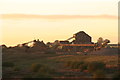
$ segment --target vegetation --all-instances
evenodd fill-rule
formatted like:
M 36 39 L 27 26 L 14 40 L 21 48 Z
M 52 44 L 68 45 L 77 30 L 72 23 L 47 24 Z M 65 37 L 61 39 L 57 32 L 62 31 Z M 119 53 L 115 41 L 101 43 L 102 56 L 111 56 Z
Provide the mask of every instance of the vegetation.
M 85 62 L 81 61 L 69 61 L 64 64 L 66 68 L 67 67 L 68 67 L 72 69 L 80 69 L 82 71 L 86 69 L 87 69 L 87 64 Z
M 33 63 L 31 66 L 31 71 L 36 72 L 38 72 L 41 67 L 44 67 L 42 65 L 37 63 Z
M 53 49 L 49 49 L 44 52 L 47 54 L 55 54 L 57 52 Z
M 120 78 L 120 72 L 119 71 L 115 73 L 112 78 L 114 79 L 112 80 L 119 80 Z
M 117 57 L 119 56 L 111 56 L 93 55 L 89 55 L 91 54 L 85 55 L 81 55 L 83 54 L 77 55 L 73 55 L 55 54 L 50 54 L 52 53 L 44 54 L 39 53 L 41 52 L 36 52 L 40 54 L 32 53 L 23 53 L 9 50 L 6 54 L 5 52 L 3 55 L 3 77 L 11 78 L 15 77 L 28 78 L 43 78 L 60 77 L 79 77 L 83 76 L 88 77 L 102 77 L 106 76 L 113 75 L 116 71 L 114 67 L 112 73 L 106 72 L 105 64 L 106 65 L 110 65 L 112 66 L 117 65 L 118 58 L 117 60 Z M 85 70 L 87 71 L 88 69 L 88 72 L 85 72 Z M 77 70 L 78 68 L 78 71 L 74 71 Z M 103 71 L 98 71 L 101 70 Z M 102 76 L 97 76 L 100 75 Z M 110 76 L 112 77 L 114 76 Z
M 35 72 L 35 73 L 34 77 L 39 78 L 48 78 L 52 76 L 52 73 L 53 75 L 55 71 L 56 70 L 52 69 L 46 65 L 41 64 L 37 63 L 33 63 L 31 66 L 31 71 L 34 72 Z
M 83 63 L 85 64 L 80 65 L 80 70 L 82 71 L 87 70 L 88 64 L 87 63 Z
M 2 67 L 12 67 L 16 65 L 12 62 L 3 62 L 2 65 Z
M 20 67 L 16 66 L 12 69 L 15 71 L 20 71 Z
M 95 61 L 96 62 L 92 62 L 88 64 L 88 71 L 93 73 L 94 72 L 98 70 L 104 70 L 105 68 L 105 64 L 103 62 L 99 62 Z
M 96 70 L 93 75 L 93 78 L 105 78 L 106 76 L 105 77 L 105 72 L 102 70 Z

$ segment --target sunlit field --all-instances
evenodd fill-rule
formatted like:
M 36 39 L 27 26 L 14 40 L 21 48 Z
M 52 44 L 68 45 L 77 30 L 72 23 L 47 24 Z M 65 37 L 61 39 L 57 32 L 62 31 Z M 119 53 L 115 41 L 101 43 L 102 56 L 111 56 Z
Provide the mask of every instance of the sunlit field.
M 103 53 L 105 49 L 100 51 L 92 52 L 86 55 L 82 54 L 75 54 L 77 53 L 72 54 L 66 53 L 68 54 L 62 54 L 48 53 L 34 52 L 27 53 L 25 52 L 17 52 L 17 50 L 13 49 L 7 49 L 9 50 L 4 50 L 3 57 L 3 79 L 4 77 L 7 78 L 64 78 L 62 77 L 67 78 L 113 78 L 118 75 L 118 56 L 117 49 L 107 49 L 105 50 L 110 50 L 115 52 L 117 53 L 112 53 L 112 55 L 111 56 L 111 52 L 106 54 L 96 54 L 103 51 Z

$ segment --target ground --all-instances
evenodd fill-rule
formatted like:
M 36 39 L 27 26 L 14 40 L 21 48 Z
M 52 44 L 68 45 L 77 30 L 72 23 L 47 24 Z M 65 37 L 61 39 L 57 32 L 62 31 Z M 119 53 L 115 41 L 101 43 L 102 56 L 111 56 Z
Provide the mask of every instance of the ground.
M 118 49 L 111 48 L 107 49 L 102 49 L 98 51 L 94 51 L 86 55 L 81 53 L 79 54 L 70 53 L 72 54 L 67 53 L 61 54 L 49 53 L 45 54 L 46 53 L 36 52 L 28 53 L 15 50 L 7 50 L 3 51 L 3 57 L 2 55 L 3 61 L 3 78 L 42 78 L 40 77 L 49 78 L 63 78 L 67 77 L 72 78 L 93 78 L 94 76 L 94 72 L 91 72 L 86 68 L 82 70 L 80 66 L 76 67 L 69 67 L 71 66 L 78 65 L 78 64 L 74 62 L 76 62 L 80 63 L 81 62 L 85 63 L 86 65 L 91 63 L 94 62 L 101 62 L 105 64 L 105 66 L 104 73 L 101 74 L 104 74 L 106 78 L 113 78 L 115 74 L 116 75 L 117 75 L 118 67 Z M 39 64 L 43 66 L 42 68 L 38 69 L 39 70 L 35 72 L 34 73 L 33 69 L 37 69 L 36 67 L 33 67 L 33 65 L 35 66 L 38 64 Z M 6 63 L 15 64 L 12 66 L 10 66 Z M 72 65 L 68 65 L 71 64 L 72 62 Z

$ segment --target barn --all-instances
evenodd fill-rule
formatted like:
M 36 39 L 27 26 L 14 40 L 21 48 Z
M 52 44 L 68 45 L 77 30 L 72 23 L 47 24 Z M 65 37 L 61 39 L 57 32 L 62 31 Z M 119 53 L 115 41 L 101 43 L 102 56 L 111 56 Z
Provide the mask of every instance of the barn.
M 88 44 L 92 43 L 91 40 L 92 40 L 91 36 L 90 36 L 83 31 L 81 31 L 75 34 L 74 35 L 75 40 L 73 40 L 73 44 Z
M 88 34 L 83 31 L 79 31 L 78 33 L 74 34 L 73 35 L 73 36 L 64 41 L 61 41 L 59 44 L 59 46 L 63 47 L 61 48 L 63 52 L 64 51 L 75 52 L 81 52 L 86 51 L 86 49 L 92 50 L 93 48 L 94 50 L 94 43 L 90 41 L 92 41 L 92 37 L 88 35 Z M 70 39 L 75 39 L 71 42 L 68 41 L 70 40 L 72 40 Z

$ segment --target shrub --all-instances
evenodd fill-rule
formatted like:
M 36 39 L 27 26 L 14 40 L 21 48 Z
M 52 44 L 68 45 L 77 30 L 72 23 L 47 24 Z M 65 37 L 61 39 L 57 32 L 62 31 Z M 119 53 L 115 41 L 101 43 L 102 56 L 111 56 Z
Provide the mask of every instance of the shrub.
M 34 72 L 38 72 L 40 74 L 44 74 L 53 73 L 54 71 L 54 69 L 52 69 L 47 66 L 42 64 L 34 63 L 33 65 L 32 63 L 31 70 Z
M 93 78 L 105 78 L 105 72 L 102 70 L 96 70 L 93 75 Z
M 73 64 L 72 68 L 75 69 L 79 69 L 80 67 L 81 66 L 85 63 L 81 61 L 82 62 L 73 62 Z
M 112 76 L 112 80 L 119 80 L 120 79 L 119 75 L 120 77 L 120 72 L 118 72 L 114 73 L 114 75 Z
M 20 67 L 16 66 L 12 69 L 14 69 L 14 71 L 20 71 Z
M 55 70 L 45 65 L 43 66 L 39 69 L 39 72 L 47 74 L 45 73 L 54 73 L 55 71 Z
M 92 62 L 88 64 L 88 70 L 89 72 L 93 72 L 97 70 L 104 70 L 105 68 L 105 64 L 101 62 Z
M 12 62 L 3 62 L 2 65 L 4 67 L 14 67 L 16 65 Z
M 65 63 L 66 67 L 73 68 L 71 69 L 76 69 L 78 67 L 78 63 L 75 61 L 67 61 L 69 62 Z
M 47 54 L 56 54 L 56 51 L 53 49 L 49 49 L 44 52 Z
M 40 78 L 50 78 L 52 74 L 53 76 L 54 72 L 54 69 L 52 69 L 49 67 L 45 65 L 43 67 L 42 65 L 39 69 L 39 70 L 35 76 L 35 77 Z
M 65 67 L 70 67 L 70 66 L 72 62 L 70 61 L 66 62 L 65 62 L 64 66 L 65 64 Z
M 69 61 L 65 63 L 65 66 L 73 69 L 79 69 L 84 67 L 82 66 L 85 66 L 83 61 L 78 62 L 80 61 Z
M 88 65 L 84 63 L 85 64 L 80 65 L 80 70 L 82 71 L 87 70 Z
M 40 72 L 36 74 L 35 77 L 36 78 L 51 78 L 51 75 L 48 73 L 42 73 Z
M 31 66 L 31 71 L 36 72 L 40 71 L 39 70 L 41 66 L 42 68 L 42 65 L 37 63 L 33 63 Z

